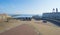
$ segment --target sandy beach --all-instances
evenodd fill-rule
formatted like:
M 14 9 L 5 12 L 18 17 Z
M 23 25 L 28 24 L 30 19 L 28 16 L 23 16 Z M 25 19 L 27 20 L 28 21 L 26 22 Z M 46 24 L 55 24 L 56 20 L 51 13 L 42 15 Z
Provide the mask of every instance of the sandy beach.
M 43 20 L 37 21 L 33 19 L 30 21 L 22 21 L 14 19 L 15 20 L 9 20 L 9 22 L 4 22 L 0 23 L 1 24 L 0 27 L 0 33 L 3 33 L 12 29 L 13 28 L 15 28 L 21 25 L 25 24 L 30 26 L 34 28 L 36 32 L 41 33 L 41 35 L 60 35 L 60 27 L 57 26 L 50 22 L 44 23 Z

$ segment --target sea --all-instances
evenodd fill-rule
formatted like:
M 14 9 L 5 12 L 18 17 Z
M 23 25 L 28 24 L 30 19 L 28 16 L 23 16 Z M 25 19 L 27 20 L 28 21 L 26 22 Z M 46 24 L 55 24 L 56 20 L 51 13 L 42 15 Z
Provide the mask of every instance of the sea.
M 35 15 L 38 15 L 36 14 L 9 14 L 9 16 L 12 16 L 14 18 L 25 17 L 31 17 Z M 40 14 L 39 16 L 41 16 Z

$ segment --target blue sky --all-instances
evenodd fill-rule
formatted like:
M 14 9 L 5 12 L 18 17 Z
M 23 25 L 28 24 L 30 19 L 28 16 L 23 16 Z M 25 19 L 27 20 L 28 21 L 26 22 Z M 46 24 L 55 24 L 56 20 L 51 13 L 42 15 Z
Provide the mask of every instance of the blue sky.
M 53 7 L 54 8 L 58 8 L 60 12 L 60 0 L 0 0 L 0 13 L 4 13 L 13 14 L 41 14 L 47 12 L 52 12 Z

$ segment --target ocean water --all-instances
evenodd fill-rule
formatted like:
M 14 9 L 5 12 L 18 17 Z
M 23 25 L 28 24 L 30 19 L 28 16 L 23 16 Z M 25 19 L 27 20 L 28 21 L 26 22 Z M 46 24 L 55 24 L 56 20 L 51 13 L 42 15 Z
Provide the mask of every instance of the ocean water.
M 34 15 L 30 14 L 8 14 L 14 18 L 25 17 L 32 17 Z
M 25 17 L 31 17 L 35 15 L 33 14 L 8 14 L 14 18 Z

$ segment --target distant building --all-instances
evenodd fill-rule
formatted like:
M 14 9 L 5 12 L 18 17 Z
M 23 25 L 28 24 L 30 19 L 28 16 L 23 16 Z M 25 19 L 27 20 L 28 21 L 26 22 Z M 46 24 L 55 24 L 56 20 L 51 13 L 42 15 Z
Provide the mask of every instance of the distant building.
M 60 19 L 60 11 L 59 13 L 57 8 L 56 7 L 56 12 L 48 13 L 43 13 L 43 14 L 42 18 L 46 18 L 45 19 L 47 18 L 52 19 Z M 54 9 L 53 10 L 54 12 Z

